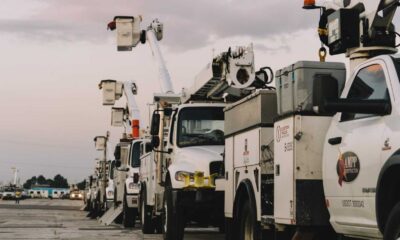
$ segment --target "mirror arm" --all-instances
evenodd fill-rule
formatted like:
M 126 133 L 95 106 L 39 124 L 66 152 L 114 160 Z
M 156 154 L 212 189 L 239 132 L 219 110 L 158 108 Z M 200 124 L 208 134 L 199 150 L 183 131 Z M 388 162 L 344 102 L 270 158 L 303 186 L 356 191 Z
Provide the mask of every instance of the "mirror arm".
M 337 99 L 333 100 L 326 100 L 324 104 L 324 110 L 335 112 L 334 111 L 339 108 L 341 112 L 355 113 L 362 114 L 371 114 L 386 115 L 391 113 L 391 105 L 389 101 L 385 100 L 366 100 L 346 99 Z
M 153 147 L 153 151 L 156 152 L 161 153 L 165 153 L 169 154 L 172 153 L 172 149 L 171 148 L 167 150 L 169 151 L 161 151 L 154 148 Z

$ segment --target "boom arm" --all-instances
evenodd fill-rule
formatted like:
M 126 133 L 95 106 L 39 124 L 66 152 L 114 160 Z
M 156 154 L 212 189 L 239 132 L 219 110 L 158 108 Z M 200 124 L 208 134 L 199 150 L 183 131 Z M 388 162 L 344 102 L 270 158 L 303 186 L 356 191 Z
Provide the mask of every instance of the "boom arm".
M 140 27 L 141 17 L 116 16 L 112 22 L 108 24 L 108 28 L 112 30 L 117 29 L 117 37 L 118 51 L 125 51 L 132 50 L 133 47 L 136 47 L 140 40 L 144 44 L 147 40 L 150 46 L 154 60 L 158 69 L 159 81 L 162 93 L 172 94 L 174 93 L 173 86 L 171 79 L 164 60 L 160 49 L 158 43 L 163 37 L 163 24 L 156 19 L 151 23 L 147 30 L 141 30 Z
M 154 60 L 158 69 L 159 79 L 160 84 L 162 93 L 174 93 L 173 86 L 171 79 L 164 60 L 158 43 L 162 39 L 163 31 L 163 26 L 156 18 L 148 28 L 146 36 L 150 46 Z
M 139 136 L 140 122 L 140 111 L 136 101 L 135 96 L 137 93 L 137 87 L 134 81 L 126 81 L 128 82 L 124 82 L 124 93 L 127 99 L 127 103 L 128 113 L 127 112 L 129 124 L 131 126 L 132 130 L 132 137 L 134 138 L 138 138 Z
M 254 60 L 254 54 L 252 45 L 245 47 L 237 47 L 234 51 L 230 48 L 213 59 L 195 78 L 194 82 L 190 88 L 184 89 L 184 93 L 182 98 L 182 102 L 186 102 L 194 100 L 231 100 L 235 101 L 249 94 L 255 88 L 264 88 L 269 82 L 269 76 L 263 69 L 257 72 L 255 71 Z M 270 80 L 272 80 L 272 71 L 269 67 L 270 73 Z
M 99 85 L 99 88 L 103 90 L 103 105 L 114 105 L 116 100 L 117 100 L 121 97 L 123 92 L 127 100 L 127 112 L 123 109 L 119 108 L 113 108 L 112 121 L 113 126 L 122 126 L 123 123 L 125 123 L 125 127 L 131 126 L 132 130 L 132 138 L 139 138 L 140 118 L 140 111 L 138 106 L 136 102 L 135 96 L 137 93 L 137 86 L 134 81 L 129 81 L 122 83 L 118 81 L 108 79 L 106 80 L 102 80 Z M 113 117 L 117 118 L 113 122 Z M 116 111 L 116 114 L 113 112 Z M 113 123 L 115 121 L 115 125 Z

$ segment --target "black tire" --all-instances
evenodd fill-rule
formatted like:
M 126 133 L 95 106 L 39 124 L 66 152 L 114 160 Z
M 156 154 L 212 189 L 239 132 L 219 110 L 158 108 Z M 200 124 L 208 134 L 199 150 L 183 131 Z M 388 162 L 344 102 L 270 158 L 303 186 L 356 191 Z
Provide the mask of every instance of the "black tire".
M 96 200 L 95 199 L 92 203 L 92 206 L 90 214 L 90 218 L 92 219 L 96 219 L 98 215 L 98 209 Z
M 389 215 L 388 220 L 385 227 L 384 234 L 384 240 L 394 240 L 400 238 L 400 202 L 394 206 Z
M 152 220 L 152 207 L 147 205 L 146 203 L 147 201 L 145 190 L 141 192 L 140 199 L 140 219 L 142 227 L 142 233 L 145 234 L 154 234 L 155 229 L 154 228 Z
M 164 195 L 164 213 L 162 214 L 163 236 L 164 240 L 182 240 L 184 233 L 184 212 L 182 208 L 175 203 L 173 203 L 172 192 L 172 188 L 170 184 L 167 184 L 165 188 Z M 173 209 L 173 206 L 176 206 L 176 209 Z
M 232 226 L 232 219 L 225 218 L 225 240 L 231 240 L 233 239 L 232 235 L 233 237 L 232 229 L 233 231 Z
M 123 226 L 126 228 L 133 228 L 135 225 L 137 214 L 137 208 L 129 208 L 127 204 L 127 199 L 125 194 L 123 205 Z
M 261 232 L 259 224 L 256 217 L 255 206 L 251 206 L 250 201 L 246 200 L 243 205 L 240 212 L 240 217 L 238 222 L 240 223 L 239 228 L 239 239 L 244 240 L 261 240 Z

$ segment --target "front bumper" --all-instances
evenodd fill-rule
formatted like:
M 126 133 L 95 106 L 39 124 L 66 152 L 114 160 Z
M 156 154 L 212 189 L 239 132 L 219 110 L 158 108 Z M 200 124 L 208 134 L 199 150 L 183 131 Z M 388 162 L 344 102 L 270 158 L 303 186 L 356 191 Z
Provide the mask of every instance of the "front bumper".
M 138 208 L 139 204 L 139 194 L 128 194 L 126 197 L 127 202 L 127 206 L 130 208 Z
M 190 220 L 205 223 L 205 222 L 211 225 L 218 226 L 224 222 L 224 191 L 215 191 L 214 189 L 210 189 L 204 188 L 205 189 L 185 190 L 179 189 L 175 189 L 172 191 L 173 201 L 176 205 L 175 208 L 184 208 L 186 213 Z

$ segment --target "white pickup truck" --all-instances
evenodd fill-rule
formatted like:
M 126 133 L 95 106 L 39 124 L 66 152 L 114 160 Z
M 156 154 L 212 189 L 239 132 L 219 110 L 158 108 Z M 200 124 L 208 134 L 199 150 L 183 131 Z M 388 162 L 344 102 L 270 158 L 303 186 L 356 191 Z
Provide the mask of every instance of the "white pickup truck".
M 225 211 L 229 227 L 228 236 L 242 236 L 238 239 L 254 239 L 244 237 L 250 235 L 261 236 L 261 228 L 276 230 L 276 235 L 283 239 L 282 235 L 290 236 L 308 233 L 330 236 L 342 235 L 363 238 L 382 238 L 383 232 L 386 239 L 397 239 L 400 235 L 400 198 L 396 191 L 399 180 L 400 159 L 398 154 L 400 147 L 400 139 L 397 121 L 399 110 L 396 102 L 400 97 L 400 60 L 395 56 L 383 55 L 368 60 L 357 67 L 346 83 L 340 98 L 337 97 L 344 81 L 339 64 L 331 75 L 314 79 L 312 100 L 308 101 L 312 103 L 317 113 L 296 110 L 291 113 L 284 113 L 286 99 L 278 100 L 281 105 L 275 106 L 274 92 L 258 92 L 246 99 L 230 106 L 226 110 L 226 125 L 237 126 L 235 131 L 228 130 L 226 141 L 225 176 L 226 180 Z M 254 127 L 248 130 L 240 128 L 242 118 L 233 118 L 238 110 L 246 108 L 263 114 L 270 123 Z M 316 73 L 325 71 L 315 67 L 304 70 Z M 296 74 L 293 82 L 299 82 L 302 75 L 295 69 Z M 274 114 L 274 107 L 278 109 L 278 117 L 272 122 Z M 278 88 L 285 87 L 286 82 L 280 80 Z M 326 66 L 331 63 L 320 63 L 316 65 Z M 297 63 L 291 66 L 306 65 Z M 338 83 L 331 85 L 336 79 Z

